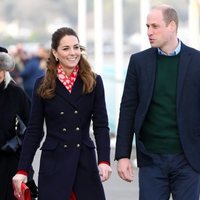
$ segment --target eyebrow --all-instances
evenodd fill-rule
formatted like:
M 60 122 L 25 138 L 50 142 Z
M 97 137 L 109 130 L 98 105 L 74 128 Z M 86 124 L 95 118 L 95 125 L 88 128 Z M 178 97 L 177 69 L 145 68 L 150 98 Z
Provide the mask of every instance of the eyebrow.
M 159 24 L 157 23 L 153 23 L 149 24 L 146 24 L 146 26 L 159 26 Z
M 60 46 L 62 47 L 62 48 L 71 46 L 69 45 Z M 74 46 L 81 46 L 78 44 L 79 43 L 72 45 Z

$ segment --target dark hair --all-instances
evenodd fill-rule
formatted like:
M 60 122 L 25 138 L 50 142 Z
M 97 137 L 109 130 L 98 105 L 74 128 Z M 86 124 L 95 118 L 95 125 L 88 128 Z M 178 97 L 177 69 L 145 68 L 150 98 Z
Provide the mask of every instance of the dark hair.
M 56 82 L 57 74 L 57 68 L 58 62 L 55 58 L 53 54 L 52 49 L 57 50 L 58 47 L 62 38 L 67 35 L 70 36 L 75 36 L 78 40 L 79 42 L 79 39 L 76 33 L 73 29 L 67 27 L 63 27 L 58 29 L 53 33 L 51 42 L 51 49 L 47 63 L 47 69 L 46 74 L 39 88 L 38 89 L 38 93 L 42 98 L 47 99 L 53 98 L 55 95 Z M 88 93 L 92 92 L 96 84 L 96 79 L 95 81 L 96 76 L 87 60 L 85 59 L 83 55 L 82 54 L 80 60 L 78 64 L 79 68 L 79 75 L 83 82 L 83 93 Z M 80 49 L 82 50 L 81 46 Z

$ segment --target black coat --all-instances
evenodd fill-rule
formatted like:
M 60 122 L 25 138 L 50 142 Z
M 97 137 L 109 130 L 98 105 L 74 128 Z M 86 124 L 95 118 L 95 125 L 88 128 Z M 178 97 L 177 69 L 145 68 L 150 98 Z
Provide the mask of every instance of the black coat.
M 8 88 L 4 88 L 4 81 L 0 85 L 0 141 L 0 147 L 4 145 L 6 141 L 12 138 L 15 134 L 14 128 L 15 126 L 15 117 L 17 113 L 26 125 L 27 125 L 29 117 L 30 111 L 30 101 L 22 89 L 12 82 L 11 81 L 7 87 Z M 8 153 L 1 151 L 0 152 L 0 199 L 5 200 L 9 199 L 10 200 L 14 200 L 12 186 L 12 178 L 15 174 L 17 170 L 17 167 L 19 159 L 20 150 L 15 153 Z
M 57 199 L 62 200 L 68 200 L 72 190 L 75 192 L 79 200 L 105 200 L 103 189 L 98 172 L 95 154 L 95 146 L 90 136 L 90 125 L 92 120 L 93 124 L 94 134 L 97 148 L 98 162 L 105 161 L 110 163 L 110 146 L 108 120 L 105 102 L 103 83 L 101 77 L 97 75 L 96 82 L 96 86 L 91 94 L 82 94 L 83 82 L 78 76 L 73 87 L 71 95 L 59 80 L 56 81 L 56 93 L 55 97 L 49 100 L 45 100 L 38 96 L 36 92 L 38 87 L 39 81 L 36 82 L 36 86 L 33 95 L 33 104 L 31 116 L 23 146 L 19 168 L 21 170 L 28 170 L 41 139 L 44 119 L 46 123 L 46 138 L 41 148 L 42 152 L 41 157 L 39 173 L 39 181 L 38 185 L 39 189 L 39 200 L 53 200 Z

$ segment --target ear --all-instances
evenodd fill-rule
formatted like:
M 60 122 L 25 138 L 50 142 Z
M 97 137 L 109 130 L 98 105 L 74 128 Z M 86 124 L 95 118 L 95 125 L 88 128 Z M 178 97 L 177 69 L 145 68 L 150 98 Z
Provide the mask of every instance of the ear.
M 55 49 L 52 49 L 52 52 L 56 60 L 57 56 L 57 53 Z
M 170 27 L 171 31 L 176 32 L 177 29 L 176 24 L 174 21 L 171 21 L 169 25 L 170 25 Z

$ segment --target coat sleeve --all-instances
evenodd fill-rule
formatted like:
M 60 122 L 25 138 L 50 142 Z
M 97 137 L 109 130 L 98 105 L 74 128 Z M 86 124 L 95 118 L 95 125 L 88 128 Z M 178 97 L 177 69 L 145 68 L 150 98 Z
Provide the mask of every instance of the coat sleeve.
M 28 124 L 29 119 L 30 115 L 31 105 L 31 101 L 29 97 L 27 96 L 25 92 L 21 90 L 20 100 L 20 104 L 19 108 L 20 108 L 18 113 L 17 113 L 22 120 L 25 125 L 27 126 Z
M 20 159 L 18 167 L 18 171 L 19 170 L 29 171 L 30 167 L 37 149 L 40 145 L 40 143 L 44 135 L 43 125 L 44 123 L 44 118 L 43 103 L 43 99 L 37 94 L 37 90 L 40 80 L 37 80 L 34 89 L 32 101 L 31 111 L 30 118 L 26 131 L 25 137 L 23 143 Z
M 104 161 L 110 163 L 110 138 L 109 133 L 108 118 L 106 106 L 105 97 L 104 87 L 103 82 L 100 76 L 97 76 L 96 81 L 95 94 L 93 110 L 92 115 L 93 127 L 95 139 L 97 150 L 98 158 L 98 162 L 100 162 Z
M 117 160 L 121 158 L 130 158 L 131 154 L 133 138 L 134 130 L 134 122 L 135 114 L 138 103 L 138 85 L 135 66 L 133 58 L 133 56 L 131 56 L 125 81 L 124 89 L 120 106 L 120 110 L 118 127 L 117 132 L 117 139 L 116 146 L 115 159 Z

